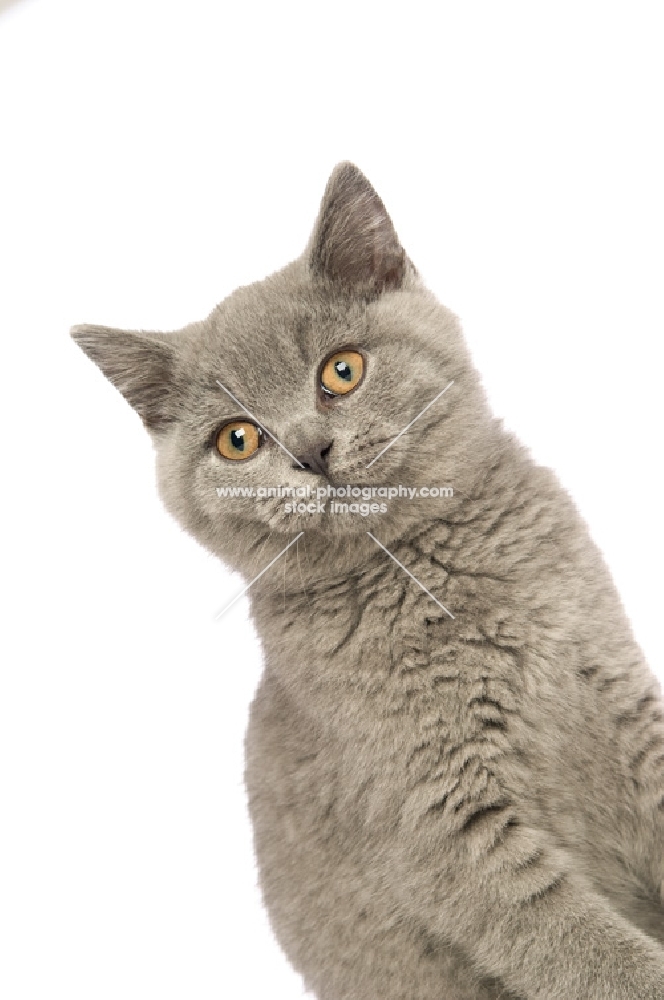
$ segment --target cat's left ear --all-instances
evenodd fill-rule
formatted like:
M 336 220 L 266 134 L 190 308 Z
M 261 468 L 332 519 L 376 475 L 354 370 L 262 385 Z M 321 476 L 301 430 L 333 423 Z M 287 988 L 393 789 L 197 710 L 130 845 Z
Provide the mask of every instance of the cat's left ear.
M 386 289 L 398 288 L 402 285 L 407 265 L 407 259 L 383 202 L 362 172 L 351 162 L 341 162 L 334 170 L 327 184 L 316 223 L 307 251 L 312 272 L 355 294 L 377 295 Z
M 177 410 L 175 406 L 177 357 L 176 349 L 167 334 L 147 333 L 137 333 L 98 326 L 83 325 L 72 328 L 71 335 L 84 352 L 101 370 L 137 412 L 148 429 L 152 431 L 161 431 L 175 420 Z

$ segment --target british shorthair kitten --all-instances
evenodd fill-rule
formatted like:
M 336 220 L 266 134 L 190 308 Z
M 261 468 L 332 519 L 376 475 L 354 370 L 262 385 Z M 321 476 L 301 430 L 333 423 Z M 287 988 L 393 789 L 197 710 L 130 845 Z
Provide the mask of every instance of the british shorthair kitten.
M 251 613 L 264 649 L 264 674 L 252 706 L 246 740 L 246 778 L 263 897 L 279 944 L 318 1000 L 664 1000 L 664 715 L 659 686 L 633 636 L 607 568 L 569 496 L 491 414 L 455 317 L 427 289 L 404 251 L 379 196 L 355 165 L 343 162 L 331 174 L 309 244 L 302 256 L 265 280 L 237 289 L 204 320 L 172 333 L 123 332 L 97 326 L 74 327 L 73 338 L 138 412 L 155 444 L 160 495 L 182 527 L 247 579 Z

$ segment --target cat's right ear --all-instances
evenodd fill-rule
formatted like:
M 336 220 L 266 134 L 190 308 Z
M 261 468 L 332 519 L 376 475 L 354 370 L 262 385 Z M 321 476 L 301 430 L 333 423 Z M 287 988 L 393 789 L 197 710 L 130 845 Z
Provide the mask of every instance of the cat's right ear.
M 401 287 L 406 271 L 407 259 L 384 204 L 364 174 L 351 162 L 342 162 L 333 170 L 326 187 L 314 231 L 306 251 L 310 268 L 314 274 L 328 280 L 332 284 L 358 295 L 371 297 L 389 289 Z
M 166 334 L 138 333 L 90 325 L 82 325 L 71 328 L 71 336 L 88 357 L 100 368 L 102 372 L 115 386 L 140 416 L 146 428 L 152 431 L 161 431 L 176 419 L 176 408 L 175 404 L 177 356 L 176 349 Z

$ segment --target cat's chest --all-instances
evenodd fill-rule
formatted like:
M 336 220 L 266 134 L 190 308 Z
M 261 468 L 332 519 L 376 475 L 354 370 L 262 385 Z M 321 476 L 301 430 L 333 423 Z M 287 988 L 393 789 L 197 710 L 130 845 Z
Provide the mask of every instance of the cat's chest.
M 335 703 L 363 698 L 366 703 L 390 699 L 394 677 L 429 664 L 434 645 L 437 652 L 448 643 L 454 629 L 445 629 L 445 618 L 452 624 L 452 619 L 404 573 L 395 572 L 388 566 L 368 580 L 352 577 L 292 594 L 283 603 L 267 602 L 257 609 L 257 626 L 263 642 L 268 666 L 276 671 L 288 687 L 317 699 L 329 694 Z M 432 627 L 433 621 L 440 622 L 434 638 Z
M 457 739 L 472 738 L 476 732 L 493 727 L 495 738 L 500 740 L 503 715 L 514 710 L 519 698 L 521 665 L 515 637 L 516 623 L 509 623 L 504 613 L 496 620 L 496 582 L 477 579 L 459 581 L 426 560 L 411 561 L 408 572 L 387 562 L 368 579 L 350 577 L 329 587 L 300 592 L 282 603 L 266 602 L 255 611 L 268 669 L 290 693 L 295 703 L 343 742 L 357 748 L 366 741 L 382 741 L 385 747 L 418 744 L 423 731 L 433 730 Z M 456 615 L 446 605 L 454 602 Z
M 286 754 L 284 738 L 273 741 L 273 767 L 284 769 L 284 781 L 293 785 L 292 802 L 315 804 L 317 818 L 354 843 L 374 836 L 372 830 L 394 831 L 427 796 L 432 799 L 458 786 L 461 773 L 474 792 L 488 784 L 510 752 L 519 703 L 519 678 L 512 652 L 490 645 L 467 646 L 441 616 L 428 618 L 420 601 L 402 593 L 396 603 L 367 599 L 354 617 L 340 600 L 328 604 L 329 628 L 307 634 L 286 618 L 281 633 L 275 628 L 265 643 L 266 673 L 271 688 L 281 691 L 272 715 L 288 730 L 288 740 L 298 751 Z
M 560 682 L 533 652 L 542 644 L 531 625 L 527 607 L 504 582 L 484 574 L 446 574 L 425 560 L 412 560 L 407 567 L 412 575 L 388 563 L 369 580 L 349 578 L 326 588 L 309 588 L 278 604 L 267 602 L 256 609 L 256 623 L 263 642 L 267 671 L 287 694 L 292 706 L 291 724 L 298 718 L 319 732 L 325 758 L 334 773 L 335 798 L 344 817 L 356 816 L 364 829 L 376 822 L 388 826 L 407 813 L 412 800 L 421 809 L 423 790 L 435 798 L 443 787 L 450 795 L 461 779 L 474 796 L 497 780 L 534 802 L 552 786 L 551 774 L 561 769 L 569 740 L 562 740 L 576 712 L 573 697 L 562 694 Z M 568 649 L 550 650 L 552 662 L 569 662 Z

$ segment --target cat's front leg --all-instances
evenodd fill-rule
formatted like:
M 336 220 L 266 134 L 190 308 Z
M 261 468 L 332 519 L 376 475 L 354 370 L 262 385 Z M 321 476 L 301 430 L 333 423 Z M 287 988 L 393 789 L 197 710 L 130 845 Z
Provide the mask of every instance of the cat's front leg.
M 648 934 L 664 945 L 664 781 L 659 790 L 652 788 L 644 790 L 633 809 L 631 819 L 621 850 L 627 868 L 635 875 L 643 889 L 631 899 L 632 912 L 626 915 Z
M 644 684 L 622 704 L 610 704 L 609 711 L 613 727 L 614 769 L 620 776 L 613 798 L 616 821 L 613 828 L 612 841 L 625 872 L 640 889 L 629 894 L 619 893 L 615 901 L 622 913 L 664 945 L 664 706 L 658 684 L 647 674 Z
M 662 920 L 661 933 L 664 938 L 664 753 L 664 704 L 660 697 L 655 703 L 651 712 L 652 716 L 645 730 L 634 735 L 633 741 L 627 752 L 630 764 L 630 776 L 636 802 L 633 811 L 634 839 L 624 846 L 626 854 L 634 858 L 637 869 L 656 899 L 662 907 Z
M 328 755 L 329 743 L 319 738 L 283 688 L 269 674 L 263 678 L 252 707 L 246 745 L 248 804 L 254 827 L 254 840 L 263 895 L 277 939 L 317 1000 L 524 1000 L 521 996 L 507 993 L 502 982 L 482 975 L 470 964 L 463 950 L 426 932 L 419 919 L 406 919 L 386 887 L 370 842 L 344 827 L 339 807 L 338 760 Z
M 617 912 L 574 866 L 573 860 L 549 841 L 547 833 L 526 828 L 499 806 L 479 811 L 473 829 L 466 830 L 466 843 L 457 837 L 438 837 L 432 824 L 421 823 L 391 851 L 384 870 L 402 905 L 424 922 L 429 930 L 463 947 L 480 972 L 500 978 L 511 991 L 530 1000 L 664 1000 L 664 949 Z

